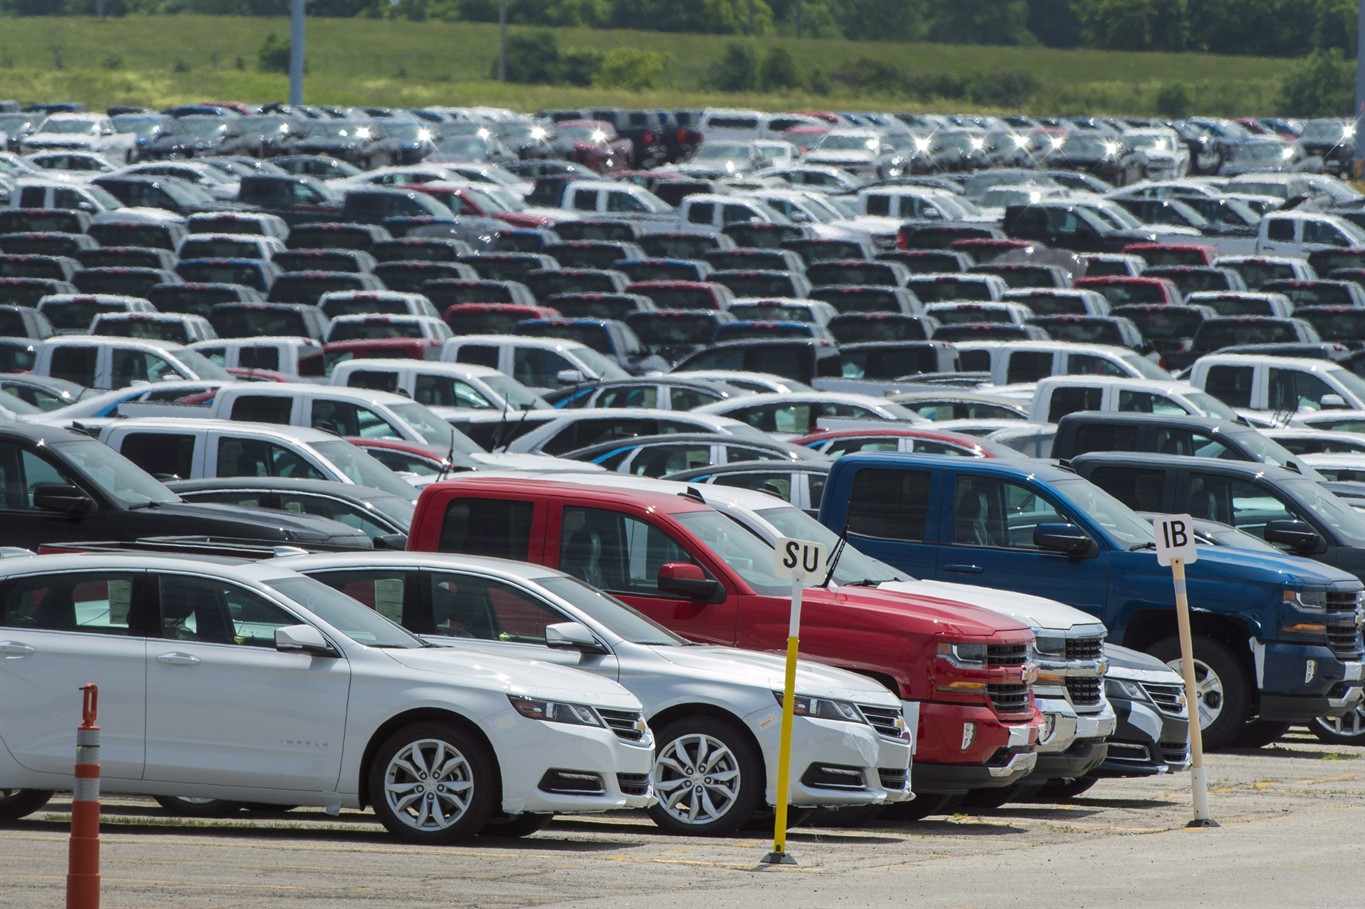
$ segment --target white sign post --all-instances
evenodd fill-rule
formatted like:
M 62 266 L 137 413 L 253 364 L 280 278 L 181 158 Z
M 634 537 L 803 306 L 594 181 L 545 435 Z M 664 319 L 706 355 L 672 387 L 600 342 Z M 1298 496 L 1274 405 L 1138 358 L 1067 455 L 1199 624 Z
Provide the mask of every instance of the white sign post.
M 795 673 L 798 653 L 802 592 L 807 579 L 819 576 L 826 571 L 829 555 L 828 547 L 816 542 L 781 538 L 776 541 L 774 557 L 774 574 L 779 577 L 790 577 L 792 583 L 791 604 L 785 673 L 773 850 L 761 860 L 766 864 L 797 864 L 785 849 L 788 809 L 791 735 L 794 717 L 795 691 Z
M 1189 736 L 1190 740 L 1194 817 L 1186 827 L 1220 827 L 1209 815 L 1206 772 L 1203 766 L 1202 728 L 1199 708 L 1201 703 L 1196 684 L 1192 638 L 1184 566 L 1197 560 L 1197 552 L 1194 537 L 1194 522 L 1190 514 L 1158 516 L 1154 523 L 1158 563 L 1172 569 L 1175 588 L 1179 639 L 1181 652 L 1181 668 L 1190 722 Z

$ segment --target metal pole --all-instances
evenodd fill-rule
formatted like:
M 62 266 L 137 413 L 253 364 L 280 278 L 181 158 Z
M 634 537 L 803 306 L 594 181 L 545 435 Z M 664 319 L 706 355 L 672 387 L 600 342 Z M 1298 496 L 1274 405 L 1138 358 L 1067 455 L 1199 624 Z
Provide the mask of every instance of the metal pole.
M 305 20 L 304 0 L 292 0 L 291 11 L 290 62 L 290 81 L 289 102 L 291 106 L 300 106 L 303 102 L 303 84 L 305 39 L 304 18 Z
M 1206 770 L 1203 765 L 1203 750 L 1201 720 L 1199 711 L 1200 701 L 1195 675 L 1191 626 L 1183 559 L 1176 558 L 1171 560 L 1171 565 L 1175 587 L 1179 638 L 1182 658 L 1181 667 L 1189 718 L 1194 817 L 1186 827 L 1216 827 L 1221 826 L 1209 816 Z
M 773 850 L 761 860 L 764 864 L 795 865 L 795 861 L 786 850 L 786 839 L 788 811 L 791 739 L 794 720 L 795 690 L 795 674 L 797 663 L 804 577 L 798 570 L 792 577 L 791 608 L 785 670 L 785 681 L 780 739 L 777 790 L 775 796 L 775 822 Z
M 1355 128 L 1355 145 L 1353 171 L 1352 176 L 1358 179 L 1362 177 L 1362 165 L 1365 161 L 1365 130 L 1361 130 L 1361 123 L 1365 116 L 1365 0 L 1358 0 L 1358 28 L 1356 57 L 1357 61 L 1356 76 L 1354 124 Z
M 508 0 L 502 0 L 498 5 L 498 82 L 508 82 L 508 57 L 506 57 L 506 49 L 508 49 Z M 1361 0 L 1364 4 L 1365 0 Z

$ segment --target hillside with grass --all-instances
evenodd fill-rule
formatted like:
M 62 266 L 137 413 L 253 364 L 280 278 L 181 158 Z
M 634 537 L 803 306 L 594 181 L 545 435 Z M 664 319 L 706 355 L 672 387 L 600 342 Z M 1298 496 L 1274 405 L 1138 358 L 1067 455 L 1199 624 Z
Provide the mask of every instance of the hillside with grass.
M 508 28 L 509 42 L 548 39 L 561 58 L 590 65 L 576 77 L 587 85 L 499 83 L 493 79 L 498 45 L 498 26 L 481 23 L 352 19 L 309 19 L 307 26 L 305 101 L 324 104 L 503 106 L 524 110 L 585 105 L 647 107 L 741 106 L 768 109 L 857 109 L 1154 115 L 1158 113 L 1253 114 L 1280 113 L 1281 80 L 1295 64 L 1288 59 L 1013 47 L 881 43 L 771 37 L 752 42 L 701 35 L 612 30 Z M 288 19 L 176 15 L 117 18 L 6 18 L 0 25 L 0 99 L 82 101 L 93 109 L 127 103 L 157 107 L 209 99 L 233 99 L 257 103 L 288 98 L 288 80 L 280 65 L 282 48 L 287 61 Z M 734 65 L 755 65 L 751 80 L 735 81 Z M 722 90 L 723 85 L 755 85 L 748 91 Z

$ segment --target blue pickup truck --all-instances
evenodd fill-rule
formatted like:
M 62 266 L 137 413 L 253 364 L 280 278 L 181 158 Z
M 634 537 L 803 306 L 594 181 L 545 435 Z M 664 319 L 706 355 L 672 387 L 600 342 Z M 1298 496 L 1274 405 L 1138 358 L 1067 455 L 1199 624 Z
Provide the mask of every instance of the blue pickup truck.
M 919 577 L 994 587 L 1053 598 L 1099 617 L 1109 629 L 1109 640 L 1173 662 L 1180 659 L 1171 571 L 1158 565 L 1151 526 L 1115 498 L 1069 470 L 1038 461 L 1002 461 L 885 453 L 848 455 L 834 462 L 823 497 L 819 520 L 829 528 L 845 532 L 858 549 Z M 1192 617 L 1200 718 L 1208 748 L 1228 745 L 1256 721 L 1273 724 L 1344 714 L 1362 700 L 1362 623 L 1365 601 L 1360 580 L 1343 571 L 1302 557 L 1204 547 L 1186 573 Z

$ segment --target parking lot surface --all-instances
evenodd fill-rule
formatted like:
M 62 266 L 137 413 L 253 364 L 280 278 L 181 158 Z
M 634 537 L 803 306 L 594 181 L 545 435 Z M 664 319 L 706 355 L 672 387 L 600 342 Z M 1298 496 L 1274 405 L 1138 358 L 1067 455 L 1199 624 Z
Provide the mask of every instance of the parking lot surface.
M 993 811 L 855 828 L 804 828 L 791 832 L 787 849 L 799 864 L 775 869 L 759 862 L 771 847 L 770 832 L 730 838 L 678 838 L 661 835 L 642 813 L 562 819 L 524 840 L 479 839 L 466 846 L 440 849 L 396 844 L 367 813 L 346 811 L 334 818 L 314 809 L 241 814 L 227 821 L 189 821 L 169 818 L 151 801 L 110 798 L 102 805 L 102 906 L 106 909 L 218 909 L 326 907 L 610 907 L 905 906 L 926 907 L 1097 906 L 1360 907 L 1356 876 L 1365 821 L 1365 748 L 1324 745 L 1297 729 L 1275 746 L 1209 756 L 1210 802 L 1219 829 L 1190 830 L 1189 776 L 1104 781 L 1084 795 L 1066 803 L 1012 803 Z M 40 813 L 0 830 L 0 865 L 4 878 L 0 907 L 39 909 L 64 905 L 70 801 L 59 797 Z

